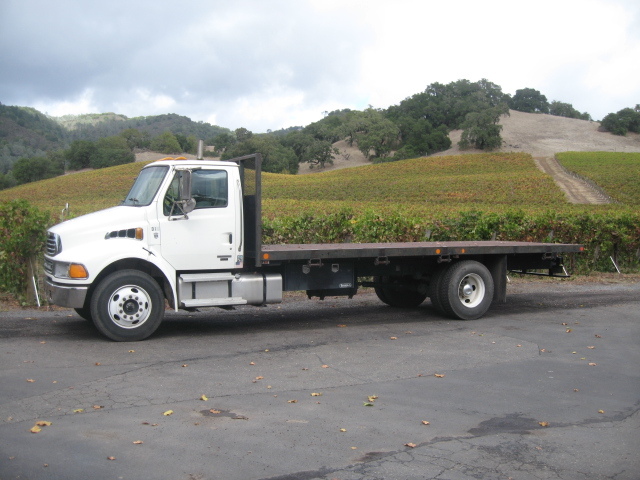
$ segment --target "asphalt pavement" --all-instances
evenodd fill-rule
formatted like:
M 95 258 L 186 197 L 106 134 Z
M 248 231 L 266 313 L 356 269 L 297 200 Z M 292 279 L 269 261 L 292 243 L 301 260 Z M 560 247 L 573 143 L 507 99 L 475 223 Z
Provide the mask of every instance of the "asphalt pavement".
M 417 309 L 401 310 L 386 307 L 370 292 L 349 299 L 306 300 L 297 296 L 280 305 L 239 308 L 233 311 L 215 309 L 193 314 L 170 312 L 154 336 L 140 343 L 115 343 L 101 337 L 92 325 L 69 310 L 12 310 L 0 313 L 0 479 L 145 479 L 200 480 L 429 479 L 450 480 L 490 479 L 635 480 L 640 479 L 640 283 L 579 285 L 571 282 L 536 282 L 510 286 L 507 304 L 495 305 L 484 318 L 474 321 L 452 321 L 437 314 L 428 301 Z

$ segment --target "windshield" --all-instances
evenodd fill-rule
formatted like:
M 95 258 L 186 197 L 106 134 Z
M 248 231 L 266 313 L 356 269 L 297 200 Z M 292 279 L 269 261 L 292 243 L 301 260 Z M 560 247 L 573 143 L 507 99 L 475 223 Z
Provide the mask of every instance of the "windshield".
M 145 206 L 150 204 L 155 196 L 164 178 L 169 167 L 167 166 L 155 166 L 142 169 L 135 181 L 131 189 L 122 204 L 126 206 Z

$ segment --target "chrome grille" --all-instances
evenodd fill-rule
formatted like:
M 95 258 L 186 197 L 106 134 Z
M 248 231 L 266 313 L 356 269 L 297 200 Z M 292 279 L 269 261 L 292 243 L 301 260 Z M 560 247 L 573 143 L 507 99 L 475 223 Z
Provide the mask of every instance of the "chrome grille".
M 47 235 L 46 250 L 46 254 L 52 257 L 60 253 L 62 249 L 60 238 L 57 234 L 48 231 Z

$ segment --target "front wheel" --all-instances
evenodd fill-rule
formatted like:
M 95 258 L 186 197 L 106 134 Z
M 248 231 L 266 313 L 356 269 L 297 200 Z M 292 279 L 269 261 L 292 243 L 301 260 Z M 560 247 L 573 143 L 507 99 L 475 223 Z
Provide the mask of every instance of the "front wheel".
M 92 321 L 90 308 L 87 308 L 84 307 L 80 308 L 74 308 L 75 312 L 83 319 L 91 322 Z
M 454 318 L 464 320 L 470 320 L 479 318 L 486 313 L 492 302 L 494 291 L 493 279 L 488 269 L 482 264 L 476 261 L 466 260 L 451 265 L 443 271 L 437 283 L 437 303 L 440 309 L 447 315 Z
M 145 273 L 135 270 L 123 270 L 112 273 L 99 283 L 91 299 L 91 316 L 96 327 L 102 334 L 115 341 L 140 341 L 152 335 L 160 324 L 164 315 L 164 298 L 161 290 L 156 281 Z

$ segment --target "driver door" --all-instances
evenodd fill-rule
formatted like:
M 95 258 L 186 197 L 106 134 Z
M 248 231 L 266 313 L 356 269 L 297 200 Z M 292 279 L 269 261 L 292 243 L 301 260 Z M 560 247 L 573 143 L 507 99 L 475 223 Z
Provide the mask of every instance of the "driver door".
M 238 261 L 237 254 L 237 226 L 239 219 L 236 195 L 229 194 L 231 189 L 229 172 L 224 169 L 194 169 L 192 173 L 192 196 L 196 203 L 195 209 L 187 215 L 183 215 L 179 208 L 174 202 L 178 197 L 178 187 L 181 171 L 176 172 L 163 200 L 160 218 L 161 250 L 163 256 L 177 271 L 197 270 L 233 269 Z

